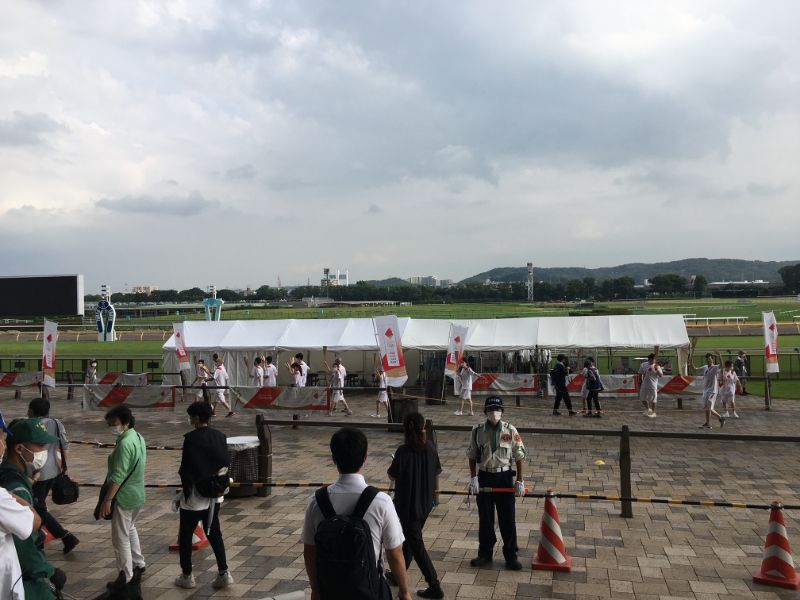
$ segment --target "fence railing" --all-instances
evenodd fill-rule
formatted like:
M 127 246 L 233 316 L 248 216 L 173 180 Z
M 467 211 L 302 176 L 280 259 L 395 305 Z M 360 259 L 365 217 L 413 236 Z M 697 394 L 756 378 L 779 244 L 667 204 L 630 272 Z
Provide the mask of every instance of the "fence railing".
M 619 430 L 527 427 L 517 427 L 518 431 L 523 434 L 611 437 L 619 437 L 619 469 L 620 473 L 619 494 L 621 498 L 621 518 L 633 518 L 632 483 L 632 459 L 630 442 L 631 438 L 656 438 L 728 442 L 739 441 L 743 442 L 800 443 L 800 436 L 779 436 L 748 434 L 736 434 L 645 431 L 632 431 L 626 424 Z M 296 427 L 341 427 L 343 423 L 327 421 L 303 421 L 299 423 L 295 420 L 264 419 L 267 425 Z M 428 418 L 426 425 L 429 437 L 436 445 L 438 432 L 471 432 L 471 426 L 442 424 L 436 425 Z M 402 432 L 402 425 L 395 423 L 384 423 L 366 422 L 360 423 L 348 422 L 349 426 L 364 429 L 379 429 L 391 431 Z M 270 434 L 270 448 L 272 443 Z

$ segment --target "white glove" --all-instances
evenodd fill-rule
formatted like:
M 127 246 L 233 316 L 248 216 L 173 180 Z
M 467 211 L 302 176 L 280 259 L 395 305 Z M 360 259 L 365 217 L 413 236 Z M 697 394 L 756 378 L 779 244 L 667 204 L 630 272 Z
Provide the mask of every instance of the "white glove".
M 515 486 L 515 495 L 518 497 L 523 497 L 526 493 L 524 481 L 518 480 L 520 481 L 516 481 Z
M 469 483 L 467 487 L 467 493 L 473 495 L 477 495 L 479 491 L 478 477 L 476 476 L 471 478 Z

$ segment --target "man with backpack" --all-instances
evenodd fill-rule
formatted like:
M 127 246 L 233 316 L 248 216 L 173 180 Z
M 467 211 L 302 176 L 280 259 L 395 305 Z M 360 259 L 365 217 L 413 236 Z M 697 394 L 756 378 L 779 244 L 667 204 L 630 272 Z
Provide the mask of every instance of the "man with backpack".
M 553 368 L 550 372 L 550 376 L 551 382 L 556 391 L 553 409 L 553 416 L 561 415 L 559 410 L 562 400 L 570 416 L 574 416 L 576 413 L 573 409 L 567 386 L 567 377 L 570 370 L 567 357 L 563 354 L 559 354 Z
M 390 600 L 392 596 L 384 576 L 381 561 L 381 545 L 385 548 L 386 559 L 399 587 L 399 599 L 411 600 L 402 548 L 404 538 L 401 525 L 393 504 L 388 495 L 367 484 L 361 472 L 367 455 L 367 438 L 359 429 L 346 427 L 337 431 L 331 438 L 330 445 L 333 461 L 340 475 L 334 484 L 318 490 L 310 500 L 305 515 L 301 539 L 304 545 L 304 560 L 312 591 L 312 600 Z
M 208 402 L 196 401 L 187 408 L 190 424 L 195 428 L 185 435 L 179 472 L 182 490 L 175 500 L 180 510 L 180 520 L 178 542 L 182 574 L 176 578 L 175 583 L 178 587 L 189 589 L 197 586 L 192 571 L 192 536 L 201 521 L 217 561 L 218 575 L 212 583 L 213 588 L 220 589 L 229 587 L 233 582 L 227 563 L 224 543 L 219 522 L 219 512 L 223 497 L 229 487 L 229 458 L 226 434 L 209 427 L 212 412 Z

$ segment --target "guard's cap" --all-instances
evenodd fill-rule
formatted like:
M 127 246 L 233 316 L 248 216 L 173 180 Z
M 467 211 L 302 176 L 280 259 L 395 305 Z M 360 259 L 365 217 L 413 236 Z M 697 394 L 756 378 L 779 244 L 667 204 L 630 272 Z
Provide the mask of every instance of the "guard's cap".
M 48 444 L 58 442 L 57 438 L 49 434 L 45 425 L 41 418 L 29 418 L 16 421 L 10 429 L 10 431 L 16 443 L 21 443 L 30 442 L 40 444 Z
M 485 401 L 484 412 L 499 410 L 504 410 L 502 399 L 498 396 L 488 396 Z

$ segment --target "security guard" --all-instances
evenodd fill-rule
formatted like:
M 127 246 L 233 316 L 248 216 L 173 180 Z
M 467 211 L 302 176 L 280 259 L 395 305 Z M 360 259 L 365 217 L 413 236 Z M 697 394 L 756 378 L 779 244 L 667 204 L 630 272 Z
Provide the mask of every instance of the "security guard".
M 497 540 L 494 528 L 494 512 L 496 507 L 499 526 L 503 542 L 503 553 L 507 568 L 511 570 L 521 570 L 522 566 L 517 557 L 518 550 L 515 517 L 515 496 L 524 496 L 525 490 L 522 467 L 526 451 L 521 438 L 515 427 L 501 418 L 504 410 L 501 397 L 490 396 L 485 399 L 484 411 L 487 421 L 472 428 L 468 452 L 471 479 L 467 489 L 470 494 L 476 494 L 479 513 L 479 545 L 478 556 L 470 561 L 472 567 L 482 567 L 492 562 L 494 544 Z M 514 488 L 514 494 L 506 492 L 492 493 L 479 493 L 479 488 Z M 516 473 L 512 468 L 512 461 L 516 461 Z

